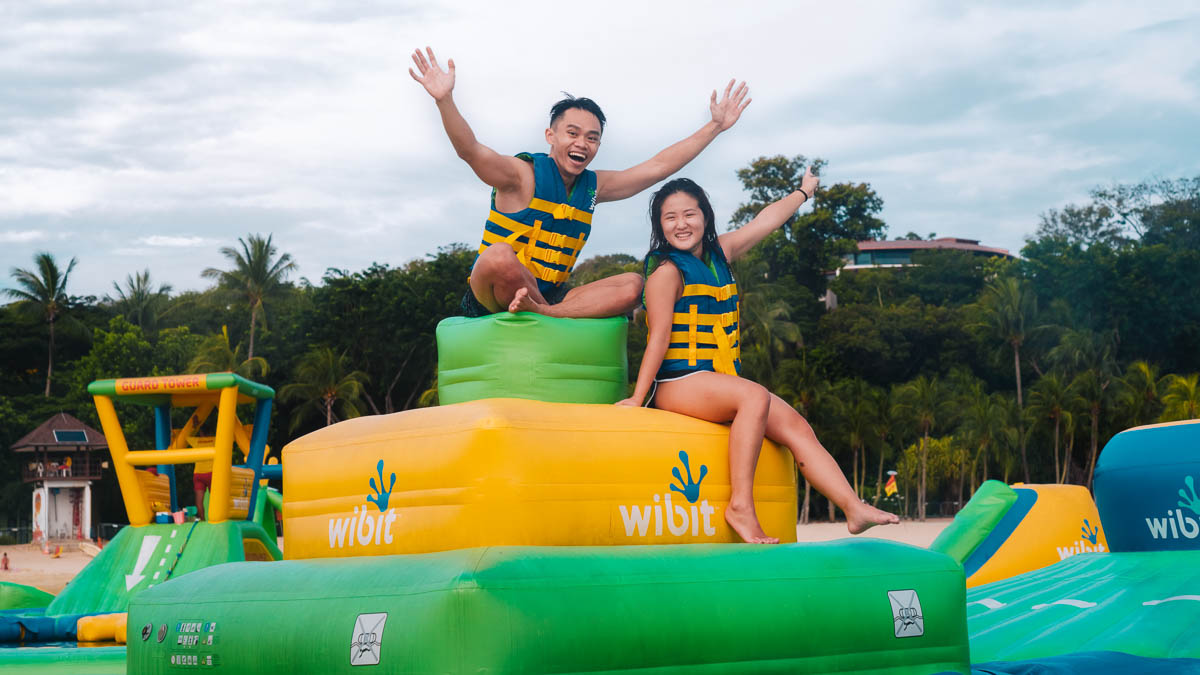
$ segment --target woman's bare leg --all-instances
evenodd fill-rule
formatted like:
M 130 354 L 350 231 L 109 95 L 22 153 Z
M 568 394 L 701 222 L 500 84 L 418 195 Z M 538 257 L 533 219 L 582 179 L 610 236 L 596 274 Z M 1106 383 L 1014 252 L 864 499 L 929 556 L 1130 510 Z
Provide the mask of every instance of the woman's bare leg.
M 766 437 L 790 449 L 798 466 L 806 479 L 822 494 L 831 500 L 847 516 L 847 527 L 851 534 L 858 534 L 876 525 L 899 523 L 899 517 L 878 509 L 861 501 L 847 481 L 840 467 L 819 441 L 808 422 L 794 408 L 772 393 L 766 427 Z
M 778 543 L 780 539 L 767 536 L 756 516 L 753 494 L 754 475 L 765 431 L 771 399 L 766 389 L 749 380 L 722 374 L 701 372 L 681 380 L 659 383 L 655 396 L 655 407 L 706 420 L 721 423 L 730 422 L 729 457 L 731 492 L 729 504 L 725 511 L 725 520 L 746 543 Z

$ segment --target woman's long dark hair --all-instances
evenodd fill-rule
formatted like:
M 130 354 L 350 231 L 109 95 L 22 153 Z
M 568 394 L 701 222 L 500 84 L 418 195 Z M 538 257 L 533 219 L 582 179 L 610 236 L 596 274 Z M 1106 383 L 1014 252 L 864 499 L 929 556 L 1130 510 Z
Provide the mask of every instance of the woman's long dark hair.
M 651 271 L 652 260 L 655 266 L 661 261 L 667 259 L 667 253 L 673 248 L 663 233 L 661 219 L 661 215 L 663 204 L 667 198 L 676 193 L 683 192 L 695 198 L 704 217 L 705 227 L 702 239 L 704 253 L 710 256 L 723 256 L 716 233 L 714 212 L 707 194 L 697 183 L 687 178 L 676 178 L 666 183 L 652 195 L 649 212 L 651 225 L 650 249 L 644 261 L 644 274 L 648 275 Z

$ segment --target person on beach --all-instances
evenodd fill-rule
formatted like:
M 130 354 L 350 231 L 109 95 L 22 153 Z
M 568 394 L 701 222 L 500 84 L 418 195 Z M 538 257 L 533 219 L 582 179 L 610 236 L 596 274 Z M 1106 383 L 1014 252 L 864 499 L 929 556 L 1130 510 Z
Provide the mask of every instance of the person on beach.
M 779 539 L 765 534 L 758 520 L 753 499 L 754 473 L 764 436 L 790 449 L 804 477 L 845 513 L 849 531 L 856 535 L 875 525 L 899 523 L 898 517 L 860 501 L 837 464 L 821 444 L 806 420 L 791 406 L 759 384 L 740 377 L 739 311 L 737 289 L 729 265 L 783 224 L 812 195 L 819 181 L 809 168 L 795 191 L 765 208 L 743 228 L 717 236 L 713 210 L 704 189 L 688 178 L 674 178 L 653 194 L 651 202 L 651 249 L 645 260 L 646 279 L 644 301 L 649 329 L 646 348 L 633 395 L 616 405 L 640 406 L 649 394 L 655 407 L 718 423 L 730 423 L 729 452 L 731 495 L 724 519 L 747 543 L 778 543 Z
M 750 101 L 745 83 L 735 86 L 731 79 L 719 101 L 715 89 L 710 98 L 711 120 L 693 134 L 637 165 L 621 171 L 592 171 L 587 168 L 598 152 L 606 119 L 598 105 L 591 99 L 568 97 L 553 105 L 545 135 L 550 153 L 524 153 L 508 157 L 479 142 L 452 99 L 456 66 L 451 58 L 443 71 L 430 47 L 413 52 L 416 69 L 408 72 L 436 101 L 445 130 L 455 150 L 483 182 L 492 187 L 491 209 L 462 303 L 463 314 L 472 317 L 503 311 L 528 311 L 556 317 L 608 317 L 627 313 L 639 304 L 643 283 L 638 273 L 621 274 L 569 289 L 565 284 L 590 232 L 595 204 L 626 199 L 673 174 L 693 159 L 718 136 L 734 125 Z

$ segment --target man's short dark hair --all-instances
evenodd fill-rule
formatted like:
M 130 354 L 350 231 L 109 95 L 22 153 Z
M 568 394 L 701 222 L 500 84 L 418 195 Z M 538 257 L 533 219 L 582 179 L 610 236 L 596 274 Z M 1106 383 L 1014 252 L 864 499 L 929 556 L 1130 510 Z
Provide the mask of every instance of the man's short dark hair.
M 580 109 L 594 114 L 600 122 L 602 133 L 606 123 L 605 116 L 598 105 L 594 101 L 589 98 L 577 98 L 565 92 L 562 92 L 567 96 L 553 105 L 550 112 L 550 126 L 553 126 L 556 121 L 569 109 Z

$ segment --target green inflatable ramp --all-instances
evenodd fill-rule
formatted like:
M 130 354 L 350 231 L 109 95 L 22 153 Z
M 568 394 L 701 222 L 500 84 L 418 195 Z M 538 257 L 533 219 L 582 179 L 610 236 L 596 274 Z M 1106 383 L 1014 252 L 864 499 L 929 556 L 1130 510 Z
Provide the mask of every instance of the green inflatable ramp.
M 623 317 L 600 319 L 562 319 L 524 312 L 516 313 L 501 312 L 478 318 L 450 317 L 440 322 L 436 329 L 438 352 L 438 395 L 440 404 L 444 405 L 488 398 L 520 398 L 559 403 L 613 403 L 626 397 L 628 384 L 626 346 L 627 320 Z
M 1075 652 L 1105 650 L 1157 658 L 1200 658 L 1200 550 L 1132 553 L 1089 553 L 1072 556 L 1050 567 L 972 589 L 967 594 L 968 625 L 972 657 L 977 662 L 1038 658 Z
M 215 524 L 196 521 L 182 524 L 158 524 L 123 528 L 46 608 L 46 615 L 94 614 L 126 611 L 130 597 L 139 592 L 196 570 L 228 561 L 282 559 L 282 554 L 274 540 L 268 538 L 262 528 L 248 521 L 227 521 Z
M 349 673 L 606 673 L 634 671 L 660 673 L 969 673 L 962 569 L 948 556 L 901 544 L 866 539 L 815 544 L 770 546 L 722 545 L 599 547 L 490 547 L 412 555 L 286 561 L 267 566 L 234 563 L 199 571 L 141 594 L 130 604 L 129 673 L 178 673 L 180 666 L 224 669 L 244 674 Z

